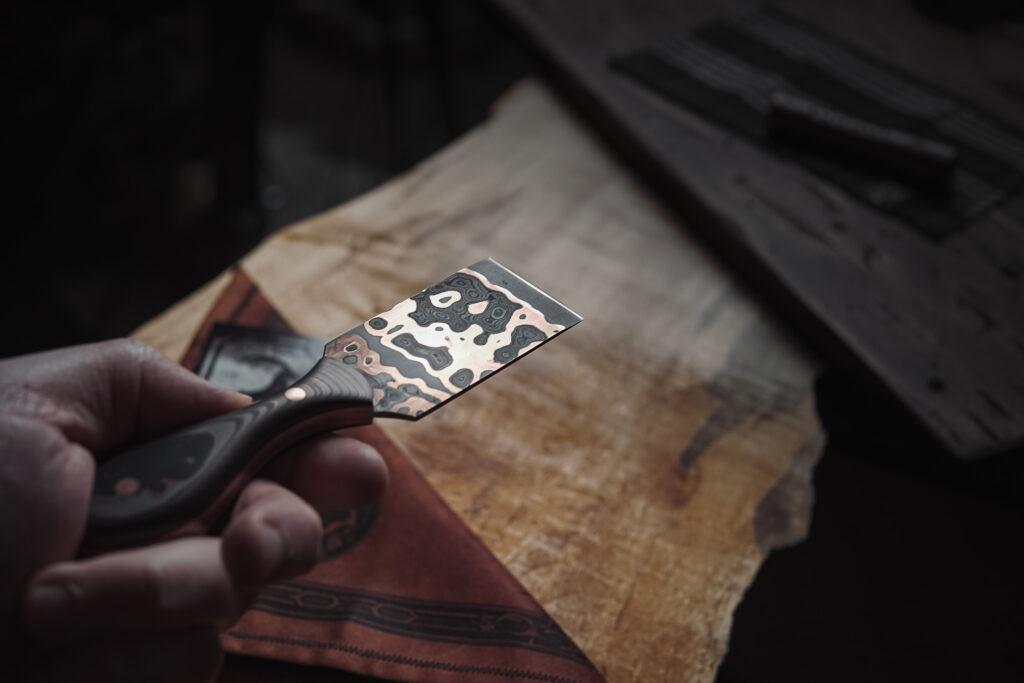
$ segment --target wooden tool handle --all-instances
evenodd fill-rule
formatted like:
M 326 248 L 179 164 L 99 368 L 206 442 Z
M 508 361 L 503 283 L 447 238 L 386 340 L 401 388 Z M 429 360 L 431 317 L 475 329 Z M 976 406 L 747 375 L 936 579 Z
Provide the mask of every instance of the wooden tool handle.
M 897 176 L 904 181 L 927 190 L 948 191 L 958 161 L 958 150 L 948 143 L 881 126 L 785 92 L 777 92 L 772 95 L 768 121 L 769 132 L 773 137 L 811 148 L 824 153 L 862 163 L 884 173 Z
M 187 427 L 106 459 L 98 465 L 83 548 L 85 553 L 141 544 L 181 535 L 204 532 L 232 504 L 242 488 L 269 459 L 295 442 L 321 432 L 372 422 L 372 389 L 363 374 L 332 358 L 322 358 L 310 372 L 280 394 L 258 402 L 237 411 Z

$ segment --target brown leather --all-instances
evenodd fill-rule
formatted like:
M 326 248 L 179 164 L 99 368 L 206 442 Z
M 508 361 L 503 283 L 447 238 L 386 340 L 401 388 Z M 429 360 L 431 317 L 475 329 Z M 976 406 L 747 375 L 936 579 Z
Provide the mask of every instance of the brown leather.
M 323 548 L 326 559 L 307 575 L 268 587 L 241 620 L 221 638 L 226 650 L 238 654 L 337 669 L 399 681 L 544 681 L 552 683 L 604 681 L 575 644 L 442 500 L 408 458 L 377 426 L 368 426 L 346 432 L 375 446 L 387 461 L 391 478 L 389 490 L 376 506 L 362 510 L 321 511 L 325 521 Z M 207 318 L 185 359 L 196 365 L 214 321 L 282 329 L 287 325 L 246 275 L 239 271 Z M 230 660 L 222 681 L 264 680 L 263 672 L 250 661 Z M 266 672 L 272 680 L 303 680 L 314 670 L 271 665 Z

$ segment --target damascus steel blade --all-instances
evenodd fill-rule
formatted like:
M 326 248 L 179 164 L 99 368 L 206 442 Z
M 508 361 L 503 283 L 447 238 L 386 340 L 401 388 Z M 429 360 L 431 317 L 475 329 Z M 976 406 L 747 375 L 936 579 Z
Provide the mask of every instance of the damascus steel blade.
M 455 273 L 328 343 L 323 353 L 363 372 L 373 388 L 375 414 L 417 419 L 581 321 L 582 317 L 490 258 Z

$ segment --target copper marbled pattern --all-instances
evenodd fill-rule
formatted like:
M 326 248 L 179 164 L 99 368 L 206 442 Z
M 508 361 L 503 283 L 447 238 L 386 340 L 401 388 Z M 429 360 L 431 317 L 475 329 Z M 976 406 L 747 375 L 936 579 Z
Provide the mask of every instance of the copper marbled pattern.
M 470 266 L 404 301 L 329 343 L 324 353 L 363 371 L 373 387 L 375 411 L 416 418 L 508 364 L 564 330 L 567 326 L 550 322 L 536 306 L 485 276 Z M 530 292 L 544 299 L 547 305 L 561 306 L 539 291 Z

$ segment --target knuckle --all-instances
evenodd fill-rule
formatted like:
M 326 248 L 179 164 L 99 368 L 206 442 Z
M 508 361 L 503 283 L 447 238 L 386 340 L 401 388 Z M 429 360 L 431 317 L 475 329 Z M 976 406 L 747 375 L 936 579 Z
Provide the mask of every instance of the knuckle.
M 242 491 L 234 505 L 234 515 L 241 515 L 250 511 L 258 509 L 267 502 L 272 500 L 277 495 L 278 487 L 273 483 L 269 481 L 261 479 L 254 479 L 248 483 Z
M 296 516 L 295 523 L 292 529 L 291 538 L 286 541 L 286 547 L 288 551 L 288 559 L 287 564 L 293 573 L 300 573 L 311 568 L 316 564 L 319 549 L 323 534 L 322 520 L 319 514 L 312 508 L 304 505 L 302 510 Z

